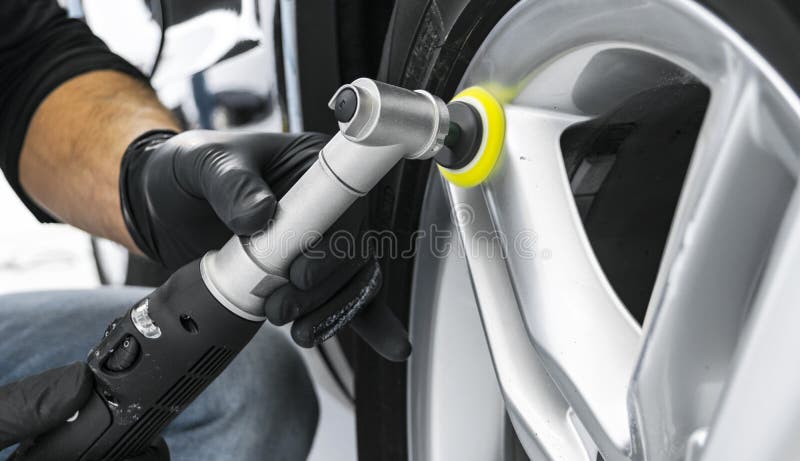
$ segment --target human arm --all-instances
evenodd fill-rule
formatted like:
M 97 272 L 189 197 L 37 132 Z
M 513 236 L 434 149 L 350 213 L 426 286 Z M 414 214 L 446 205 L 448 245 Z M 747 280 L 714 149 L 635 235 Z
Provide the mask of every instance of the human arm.
M 158 104 L 143 75 L 134 67 L 112 52 L 80 21 L 68 18 L 54 0 L 8 0 L 0 3 L 0 76 L 0 166 L 11 186 L 40 221 L 64 220 L 96 233 L 130 244 L 122 226 L 116 192 L 109 183 L 116 181 L 116 173 L 107 174 L 124 150 L 124 138 L 139 135 L 130 133 L 147 125 L 175 127 L 168 112 Z M 142 114 L 147 106 L 154 119 L 133 117 Z M 120 94 L 111 94 L 106 85 Z M 64 189 L 66 180 L 73 183 Z M 105 132 L 116 136 L 102 136 Z
M 28 128 L 19 161 L 19 176 L 22 187 L 37 205 L 59 220 L 73 225 L 90 233 L 116 241 L 139 253 L 125 226 L 120 206 L 119 187 L 119 173 L 121 158 L 130 142 L 144 132 L 155 129 L 179 130 L 172 116 L 158 101 L 150 86 L 118 71 L 106 71 L 87 72 L 65 82 L 48 95 L 36 111 Z

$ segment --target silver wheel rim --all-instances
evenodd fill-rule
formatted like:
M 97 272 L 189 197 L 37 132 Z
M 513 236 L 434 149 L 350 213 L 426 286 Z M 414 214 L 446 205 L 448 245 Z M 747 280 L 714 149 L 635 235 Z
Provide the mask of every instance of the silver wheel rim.
M 785 325 L 798 325 L 800 290 L 791 276 L 800 272 L 800 199 L 795 197 L 800 166 L 800 100 L 761 56 L 718 18 L 691 1 L 592 0 L 532 0 L 521 2 L 495 27 L 467 70 L 460 87 L 483 85 L 504 102 L 507 120 L 505 150 L 489 181 L 480 187 L 467 190 L 448 185 L 444 192 L 433 177 L 422 215 L 422 230 L 457 228 L 463 254 L 425 251 L 437 246 L 430 231 L 419 242 L 411 331 L 416 348 L 409 370 L 409 446 L 413 459 L 507 459 L 503 426 L 505 409 L 527 454 L 534 459 L 594 460 L 598 449 L 606 460 L 672 460 L 789 459 L 799 451 L 793 428 L 798 412 L 787 411 L 787 402 L 800 403 L 800 370 L 787 366 L 800 342 Z M 642 77 L 610 92 L 608 79 L 589 65 L 599 52 L 633 50 L 682 67 L 712 92 L 671 229 L 643 327 L 634 322 L 606 279 L 588 243 L 565 175 L 559 140 L 566 128 L 593 116 L 574 104 L 577 80 L 597 96 L 597 110 L 659 84 L 645 68 L 636 73 Z M 476 239 L 498 230 L 505 240 L 488 239 L 474 247 Z M 620 53 L 619 65 L 637 66 Z

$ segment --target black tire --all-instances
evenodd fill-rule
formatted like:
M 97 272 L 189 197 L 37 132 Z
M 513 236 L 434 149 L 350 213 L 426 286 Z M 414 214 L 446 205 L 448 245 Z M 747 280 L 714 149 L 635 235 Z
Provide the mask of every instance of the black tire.
M 445 99 L 451 97 L 471 59 L 492 28 L 517 0 L 407 0 L 399 0 L 395 6 L 386 41 L 379 79 L 410 88 L 423 88 Z M 356 383 L 358 444 L 359 458 L 365 460 L 403 461 L 408 460 L 406 414 L 406 365 L 385 362 L 362 343 L 356 349 Z M 700 0 L 703 4 L 737 31 L 769 61 L 796 91 L 800 92 L 800 59 L 796 56 L 800 43 L 800 4 L 794 0 Z M 372 216 L 375 228 L 392 230 L 397 234 L 401 252 L 411 246 L 411 234 L 417 229 L 429 165 L 418 162 L 404 162 L 379 184 L 373 197 Z M 413 261 L 405 259 L 383 260 L 384 286 L 381 298 L 407 325 L 412 281 Z
M 379 79 L 408 88 L 423 88 L 447 100 L 452 96 L 468 64 L 491 29 L 517 0 L 447 0 L 443 1 L 403 0 L 397 2 L 387 36 Z M 408 459 L 406 431 L 406 365 L 386 362 L 361 342 L 356 351 L 357 429 L 359 460 L 399 461 Z M 372 194 L 371 224 L 378 230 L 393 230 L 399 244 L 397 254 L 406 254 L 413 241 L 412 234 L 417 230 L 425 185 L 430 167 L 427 162 L 403 162 L 381 181 Z M 413 259 L 383 260 L 384 286 L 378 301 L 386 303 L 404 323 L 408 322 Z

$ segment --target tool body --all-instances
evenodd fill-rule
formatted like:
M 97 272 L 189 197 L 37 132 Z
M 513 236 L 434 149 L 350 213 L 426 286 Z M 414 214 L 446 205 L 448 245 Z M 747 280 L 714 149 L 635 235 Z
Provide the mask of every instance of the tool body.
M 276 214 L 264 232 L 246 238 L 233 236 L 223 247 L 181 268 L 164 284 L 111 324 L 99 344 L 92 349 L 87 361 L 95 376 L 95 390 L 88 404 L 70 421 L 37 439 L 25 454 L 27 460 L 64 461 L 122 460 L 140 451 L 216 378 L 253 337 L 266 318 L 263 307 L 264 297 L 287 282 L 289 265 L 301 251 L 327 230 L 359 197 L 367 193 L 401 159 L 429 159 L 446 150 L 447 164 L 469 164 L 483 142 L 477 142 L 473 127 L 482 125 L 482 138 L 488 128 L 478 120 L 461 122 L 466 128 L 451 125 L 448 108 L 442 100 L 424 91 L 412 91 L 367 79 L 359 79 L 340 88 L 329 103 L 339 123 L 340 132 L 321 150 L 319 158 L 278 203 Z M 448 132 L 453 150 L 443 149 Z M 460 117 L 471 118 L 463 109 Z
M 448 108 L 442 100 L 425 92 L 415 92 L 366 79 L 360 79 L 339 89 L 329 103 L 339 122 L 340 130 L 322 150 L 319 158 L 279 202 L 274 219 L 265 231 L 246 239 L 232 238 L 223 248 L 204 257 L 201 265 L 203 277 L 211 291 L 220 302 L 238 315 L 256 321 L 264 319 L 263 298 L 286 282 L 288 265 L 306 247 L 323 233 L 361 196 L 365 195 L 401 159 L 430 159 L 442 149 L 449 127 Z M 348 108 L 355 103 L 352 113 L 336 107 Z

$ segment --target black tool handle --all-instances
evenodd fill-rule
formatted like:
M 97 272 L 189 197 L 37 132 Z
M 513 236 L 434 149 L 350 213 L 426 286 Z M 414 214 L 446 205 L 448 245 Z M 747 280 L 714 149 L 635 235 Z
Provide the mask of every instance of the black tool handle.
M 255 334 L 263 322 L 250 321 L 233 314 L 212 296 L 201 278 L 199 260 L 181 268 L 163 285 L 109 325 L 100 343 L 91 350 L 87 361 L 95 376 L 95 392 L 77 418 L 38 438 L 25 453 L 25 458 L 40 461 L 114 461 L 123 460 L 141 451 L 219 375 Z

